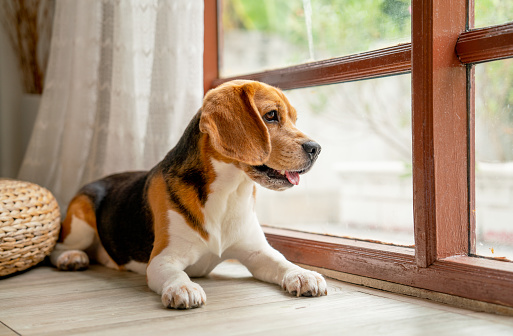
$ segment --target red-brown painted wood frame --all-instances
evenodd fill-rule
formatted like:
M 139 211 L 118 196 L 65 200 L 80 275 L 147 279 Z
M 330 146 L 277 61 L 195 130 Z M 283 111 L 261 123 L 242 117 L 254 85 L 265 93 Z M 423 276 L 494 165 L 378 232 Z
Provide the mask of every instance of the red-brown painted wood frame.
M 406 73 L 411 71 L 411 59 L 412 47 L 411 43 L 400 45 L 367 52 L 298 65 L 281 69 L 272 70 L 234 77 L 220 78 L 207 74 L 212 88 L 233 79 L 250 79 L 265 82 L 284 89 L 292 89 L 353 81 Z M 504 58 L 513 56 L 513 23 L 504 25 L 461 32 L 456 43 L 456 51 L 461 64 L 475 63 Z M 213 58 L 217 66 L 217 53 Z M 214 31 L 214 28 L 209 28 L 209 31 Z M 205 0 L 210 2 L 215 0 Z
M 475 63 L 496 60 L 513 56 L 513 23 L 510 23 L 492 27 L 477 29 L 462 33 L 459 38 L 456 47 L 456 52 L 459 58 L 462 63 Z
M 458 0 L 412 0 L 412 108 L 414 211 L 416 257 L 419 267 L 427 267 L 439 259 L 455 255 L 468 255 L 468 239 L 469 235 L 468 218 L 468 160 L 467 156 L 468 132 L 466 68 L 459 60 L 454 51 L 454 47 L 460 34 L 466 30 L 466 1 Z
M 513 263 L 470 257 L 469 239 L 473 239 L 472 231 L 474 200 L 473 193 L 473 77 L 471 68 L 466 68 L 465 64 L 513 56 L 509 24 L 465 32 L 465 6 L 470 5 L 464 0 L 412 0 L 413 21 L 412 43 L 353 55 L 237 77 L 258 80 L 286 89 L 299 88 L 393 75 L 412 71 L 414 154 L 414 179 L 415 249 L 264 227 L 268 241 L 291 261 L 484 301 L 513 307 Z M 205 88 L 214 87 L 233 78 L 212 78 L 212 73 L 217 73 L 217 53 L 214 61 L 205 62 L 212 66 L 215 62 L 216 70 L 206 69 Z M 217 31 L 217 27 L 208 26 L 205 18 L 205 30 Z M 205 17 L 207 16 L 207 3 L 212 4 L 216 0 L 205 0 Z M 472 15 L 467 26 L 472 28 Z M 466 96 L 467 84 L 471 87 Z
M 283 69 L 267 71 L 249 75 L 226 78 L 220 78 L 214 81 L 215 86 L 219 85 L 224 82 L 234 79 L 251 79 L 269 83 L 282 89 L 289 89 L 302 88 L 310 86 L 330 84 L 400 74 L 409 72 L 411 68 L 411 44 L 405 44 L 396 46 L 372 51 L 359 54 L 336 58 L 294 66 Z

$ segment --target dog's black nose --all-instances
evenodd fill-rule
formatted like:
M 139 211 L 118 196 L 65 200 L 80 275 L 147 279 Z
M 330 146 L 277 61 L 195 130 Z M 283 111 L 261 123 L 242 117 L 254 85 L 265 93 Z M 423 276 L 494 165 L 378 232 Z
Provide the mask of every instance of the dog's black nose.
M 302 146 L 305 151 L 309 156 L 312 161 L 314 161 L 318 156 L 321 151 L 321 146 L 317 143 L 313 141 L 310 141 L 303 143 Z

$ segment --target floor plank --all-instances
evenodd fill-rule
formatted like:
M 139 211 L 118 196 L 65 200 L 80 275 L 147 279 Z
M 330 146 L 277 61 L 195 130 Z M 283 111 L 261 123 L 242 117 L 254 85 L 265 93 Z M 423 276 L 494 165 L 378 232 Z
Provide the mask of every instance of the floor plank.
M 12 336 L 19 335 L 7 326 L 4 324 L 0 322 L 0 336 Z
M 144 276 L 128 272 L 118 272 L 99 266 L 92 266 L 89 270 L 81 272 L 59 272 L 49 267 L 39 267 L 19 275 L 0 280 L 0 329 L 0 335 L 141 335 L 164 335 L 172 333 L 191 335 L 302 335 L 310 334 L 337 335 L 353 332 L 359 335 L 480 335 L 487 333 L 498 335 L 513 335 L 513 319 L 505 317 L 469 311 L 421 300 L 348 284 L 328 279 L 329 296 L 317 298 L 298 298 L 288 295 L 277 286 L 254 280 L 243 266 L 234 262 L 224 262 L 207 278 L 195 279 L 207 292 L 207 305 L 199 309 L 181 311 L 162 308 L 159 296 L 148 289 Z

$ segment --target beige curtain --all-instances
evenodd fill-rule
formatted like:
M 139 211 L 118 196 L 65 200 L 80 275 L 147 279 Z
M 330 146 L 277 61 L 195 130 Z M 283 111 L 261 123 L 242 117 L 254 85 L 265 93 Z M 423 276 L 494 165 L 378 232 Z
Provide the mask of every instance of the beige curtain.
M 202 79 L 203 35 L 203 0 L 142 0 L 136 1 L 94 0 L 57 0 L 47 79 L 33 134 L 19 174 L 20 179 L 35 182 L 51 190 L 63 208 L 81 185 L 108 174 L 121 171 L 147 169 L 155 165 L 177 141 L 191 117 L 200 107 L 203 94 Z

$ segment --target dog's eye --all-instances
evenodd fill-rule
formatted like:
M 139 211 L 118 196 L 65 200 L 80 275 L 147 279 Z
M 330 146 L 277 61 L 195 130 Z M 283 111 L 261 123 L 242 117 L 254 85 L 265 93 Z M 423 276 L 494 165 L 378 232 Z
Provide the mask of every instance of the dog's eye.
M 278 112 L 276 110 L 272 110 L 264 115 L 264 117 L 265 121 L 270 122 L 275 122 L 279 121 L 278 118 Z

